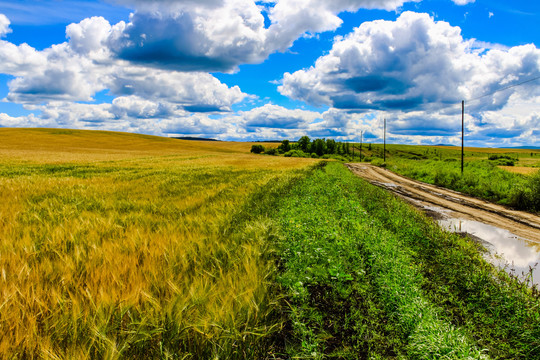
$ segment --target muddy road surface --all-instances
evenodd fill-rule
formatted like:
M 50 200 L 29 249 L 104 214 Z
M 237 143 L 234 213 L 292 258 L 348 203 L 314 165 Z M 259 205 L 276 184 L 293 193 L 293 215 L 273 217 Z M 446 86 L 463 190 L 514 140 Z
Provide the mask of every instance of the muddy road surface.
M 447 217 L 458 218 L 476 221 L 507 230 L 521 238 L 540 243 L 540 217 L 526 212 L 514 210 L 450 190 L 410 179 L 396 174 L 388 170 L 367 164 L 359 163 L 357 164 L 347 164 L 348 168 L 355 174 L 375 185 L 386 189 L 400 196 L 425 211 L 433 207 L 446 209 L 444 214 L 436 213 L 429 214 L 435 217 L 443 215 Z

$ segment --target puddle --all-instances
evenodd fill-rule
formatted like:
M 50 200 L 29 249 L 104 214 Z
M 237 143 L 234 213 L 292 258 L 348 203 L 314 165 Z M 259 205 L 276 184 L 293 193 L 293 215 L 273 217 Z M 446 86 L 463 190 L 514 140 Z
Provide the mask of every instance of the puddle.
M 537 265 L 540 261 L 540 244 L 520 238 L 506 230 L 502 229 L 476 221 L 452 218 L 447 218 L 437 220 L 442 227 L 454 232 L 466 232 L 481 240 L 486 248 L 492 254 L 488 258 L 489 261 L 498 266 L 502 267 L 506 266 L 507 270 L 522 279 L 529 274 L 532 267 L 532 283 L 540 285 L 540 269 Z
M 527 240 L 519 237 L 509 231 L 476 221 L 456 218 L 453 218 L 454 213 L 450 210 L 435 206 L 420 200 L 414 199 L 406 195 L 400 194 L 403 198 L 420 208 L 429 216 L 439 223 L 440 226 L 454 232 L 467 233 L 475 240 L 481 242 L 484 247 L 488 250 L 489 254 L 486 254 L 486 260 L 499 267 L 504 268 L 510 273 L 517 276 L 522 280 L 528 277 L 530 284 L 540 285 L 540 243 Z M 400 187 L 390 183 L 378 183 L 388 188 L 398 188 Z M 530 277 L 532 274 L 532 282 Z

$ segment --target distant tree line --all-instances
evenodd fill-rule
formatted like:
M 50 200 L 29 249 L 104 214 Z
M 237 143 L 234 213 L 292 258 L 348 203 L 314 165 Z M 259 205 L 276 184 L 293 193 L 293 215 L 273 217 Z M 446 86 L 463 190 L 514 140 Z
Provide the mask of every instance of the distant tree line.
M 338 158 L 347 159 L 352 156 L 354 150 L 350 143 L 344 142 L 338 142 L 332 139 L 324 139 L 326 138 L 312 140 L 307 136 L 303 136 L 296 142 L 292 142 L 288 140 L 283 140 L 277 148 L 272 148 L 266 149 L 262 144 L 252 145 L 251 152 L 258 154 L 264 153 L 270 155 L 282 155 L 286 157 L 309 157 Z

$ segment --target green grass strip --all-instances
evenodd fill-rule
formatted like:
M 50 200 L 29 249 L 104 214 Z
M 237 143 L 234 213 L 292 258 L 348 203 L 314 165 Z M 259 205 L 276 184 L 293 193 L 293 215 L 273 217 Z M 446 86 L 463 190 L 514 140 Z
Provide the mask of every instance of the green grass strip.
M 363 182 L 358 182 L 356 188 L 361 204 L 375 221 L 381 222 L 386 229 L 400 236 L 411 251 L 424 276 L 423 290 L 431 302 L 443 310 L 447 317 L 456 325 L 466 329 L 476 339 L 479 346 L 488 350 L 488 354 L 493 358 L 504 359 L 540 359 L 540 302 L 537 294 L 525 285 L 511 278 L 502 270 L 496 270 L 482 258 L 481 246 L 473 242 L 442 230 L 433 222 L 417 211 L 411 211 L 411 207 L 388 193 Z
M 357 188 L 362 181 L 350 174 L 341 164 L 329 163 L 326 167 L 318 171 L 295 187 L 283 201 L 278 213 L 282 235 L 280 244 L 282 273 L 278 280 L 288 291 L 291 327 L 289 336 L 293 339 L 287 344 L 287 351 L 293 358 L 366 358 L 473 359 L 486 358 L 465 332 L 446 321 L 423 293 L 424 280 L 420 266 L 414 263 L 414 254 L 400 235 L 388 229 L 383 222 L 369 214 L 359 199 L 362 195 Z
M 465 329 L 492 358 L 503 359 L 540 359 L 540 302 L 537 294 L 525 285 L 513 280 L 502 270 L 496 270 L 483 259 L 481 245 L 442 230 L 433 222 L 417 211 L 413 211 L 409 205 L 390 194 L 359 179 L 351 190 L 358 194 L 359 203 L 369 214 L 373 221 L 380 223 L 389 231 L 397 235 L 403 242 L 403 246 L 409 248 L 416 264 L 424 279 L 422 289 L 431 303 L 441 309 L 443 314 L 455 325 Z

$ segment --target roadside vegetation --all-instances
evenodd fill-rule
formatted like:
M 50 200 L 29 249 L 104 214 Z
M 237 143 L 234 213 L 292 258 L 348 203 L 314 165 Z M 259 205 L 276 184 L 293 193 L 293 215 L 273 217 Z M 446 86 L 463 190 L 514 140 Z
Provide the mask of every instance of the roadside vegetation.
M 540 163 L 540 152 L 528 150 L 481 149 L 467 148 L 465 152 L 464 171 L 461 175 L 461 149 L 450 147 L 429 147 L 394 145 L 387 146 L 386 163 L 378 162 L 373 163 L 411 178 L 457 191 L 517 209 L 533 212 L 540 212 L 540 172 L 538 167 Z M 518 173 L 511 170 L 517 166 L 521 169 L 530 169 L 530 171 Z M 382 146 L 375 145 L 376 151 L 381 150 Z
M 442 230 L 432 221 L 392 195 L 354 176 L 340 163 L 329 163 L 292 188 L 276 215 L 280 225 L 279 249 L 281 273 L 277 280 L 286 290 L 289 321 L 287 351 L 291 358 L 379 359 L 386 358 L 434 359 L 540 359 L 540 303 L 535 292 L 511 278 L 503 271 L 496 270 L 481 257 L 481 245 Z

